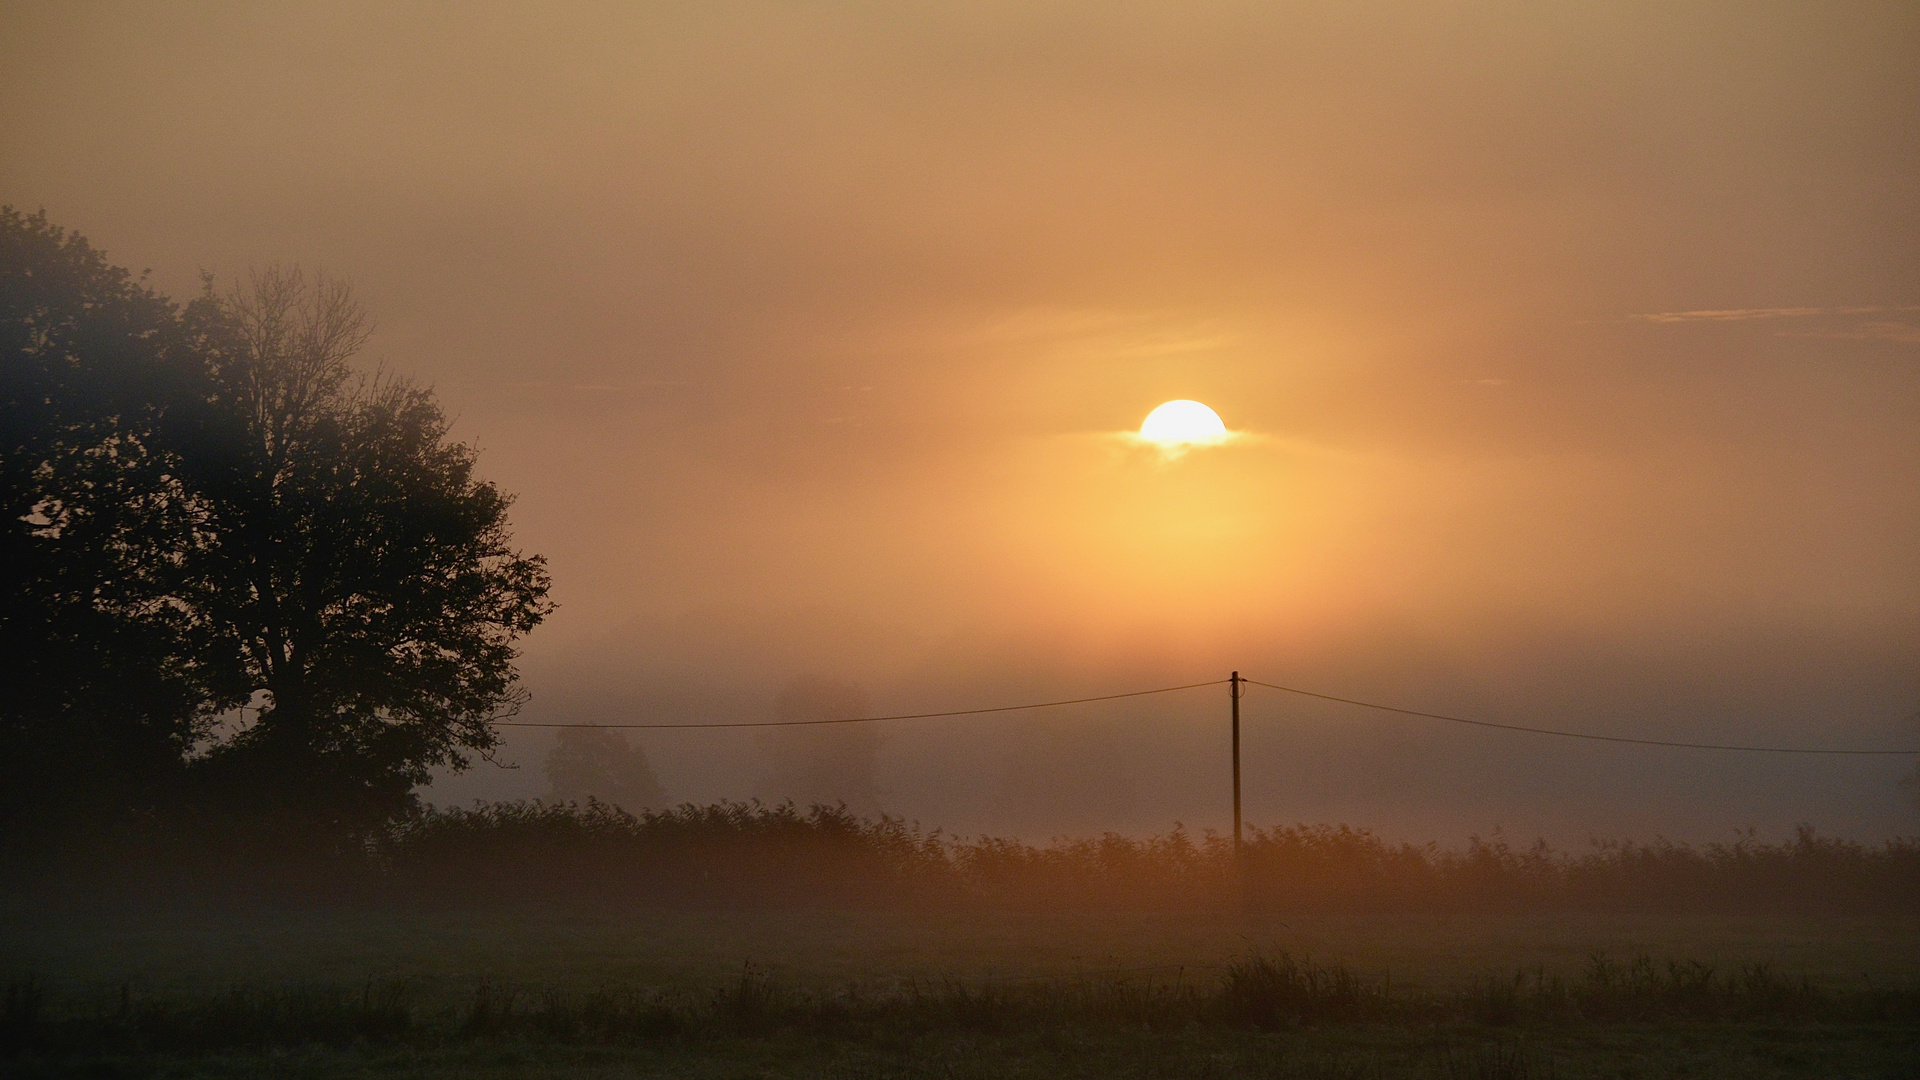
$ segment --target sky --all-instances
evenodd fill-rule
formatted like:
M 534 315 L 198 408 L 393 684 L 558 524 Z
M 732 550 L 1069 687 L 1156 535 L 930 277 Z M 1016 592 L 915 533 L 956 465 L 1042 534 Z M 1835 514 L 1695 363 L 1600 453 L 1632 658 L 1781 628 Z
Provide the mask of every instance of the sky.
M 599 723 L 766 719 L 793 680 L 839 680 L 888 713 L 1097 695 L 1244 675 L 1319 692 L 1489 720 L 1658 739 L 1853 747 L 1920 746 L 1920 10 L 1909 4 L 942 3 L 144 4 L 0 2 L 0 202 L 45 211 L 176 297 L 276 262 L 345 276 L 378 324 L 365 359 L 432 386 L 514 505 L 515 537 L 550 560 L 559 611 L 525 643 L 526 720 Z M 1342 821 L 1421 841 L 1479 835 L 1725 839 L 1747 826 L 1778 837 L 1800 823 L 1863 838 L 1920 832 L 1908 759 L 1783 757 L 1600 746 L 1376 714 L 1255 688 L 1246 702 L 1247 817 L 1258 824 Z M 888 724 L 877 737 L 875 786 L 889 812 L 963 833 L 1145 832 L 1226 824 L 1226 689 L 1037 712 Z M 784 743 L 741 731 L 636 734 L 673 800 L 761 797 Z M 550 731 L 512 730 L 502 761 L 436 783 L 432 799 L 539 796 Z M 1124 438 L 1157 403 L 1204 400 L 1238 436 L 1173 460 Z

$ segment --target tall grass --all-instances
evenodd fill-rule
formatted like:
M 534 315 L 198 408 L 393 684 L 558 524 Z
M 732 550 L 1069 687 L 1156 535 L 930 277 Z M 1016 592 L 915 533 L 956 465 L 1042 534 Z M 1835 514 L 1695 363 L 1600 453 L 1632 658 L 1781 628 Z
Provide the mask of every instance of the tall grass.
M 980 982 L 954 980 L 810 990 L 784 985 L 748 966 L 735 981 L 704 994 L 619 987 L 571 993 L 480 982 L 462 1004 L 418 1003 L 405 983 L 370 983 L 354 989 L 232 990 L 201 998 L 137 998 L 125 991 L 111 1004 L 79 998 L 56 1003 L 42 984 L 26 977 L 8 985 L 0 1028 L 0 1059 L 76 1051 L 201 1053 L 234 1047 L 412 1044 L 501 1039 L 577 1044 L 754 1037 L 795 1031 L 827 1039 L 878 1039 L 960 1032 L 1000 1035 L 1079 1028 L 1155 1031 L 1277 1029 L 1334 1024 L 1389 1024 L 1520 1028 L 1620 1022 L 1720 1021 L 1920 1023 L 1920 995 L 1913 991 L 1827 991 L 1753 965 L 1723 974 L 1700 962 L 1594 959 L 1580 975 L 1565 977 L 1539 972 L 1481 979 L 1459 993 L 1393 993 L 1385 979 L 1282 955 L 1237 961 L 1214 978 L 1118 975 Z
M 373 854 L 383 883 L 404 895 L 611 899 L 751 905 L 790 903 L 885 903 L 925 900 L 953 883 L 953 865 L 944 836 L 920 832 L 894 819 L 862 820 L 839 808 L 817 807 L 803 813 L 791 805 L 722 803 L 634 815 L 591 800 L 587 805 L 506 802 L 428 813 L 399 825 L 380 841 Z
M 1211 832 L 1196 837 L 1182 829 L 1143 839 L 1113 835 L 1036 845 L 1003 838 L 963 840 L 887 818 L 863 821 L 835 807 L 721 803 L 632 815 L 611 806 L 508 802 L 428 813 L 397 826 L 373 848 L 374 879 L 397 895 L 469 900 L 492 897 L 715 904 L 817 904 L 1175 908 L 1219 905 L 1388 911 L 1548 909 L 1911 913 L 1920 889 L 1920 838 L 1863 845 L 1800 830 L 1792 840 L 1771 844 L 1752 837 L 1706 845 L 1612 842 L 1578 854 L 1473 837 L 1463 849 L 1389 843 L 1371 832 L 1342 826 L 1299 826 L 1249 830 L 1240 860 L 1227 839 Z
M 1578 853 L 1475 837 L 1459 848 L 1389 842 L 1366 830 L 1324 825 L 1249 829 L 1238 860 L 1227 837 L 1182 829 L 1141 839 L 1113 834 L 1036 844 L 995 836 L 964 839 L 890 818 L 861 819 L 838 807 L 718 803 L 633 814 L 595 801 L 583 805 L 522 801 L 425 812 L 392 825 L 357 846 L 236 854 L 218 834 L 162 829 L 137 844 L 87 852 L 0 878 L 0 891 L 56 890 L 64 904 L 117 894 L 154 899 L 213 890 L 264 899 L 387 900 L 468 905 L 525 900 L 617 904 L 1044 909 L 1180 909 L 1333 910 L 1370 912 L 1560 910 L 1729 913 L 1912 914 L 1920 888 L 1920 837 L 1864 844 L 1799 830 L 1790 841 L 1764 842 L 1750 835 L 1722 844 L 1607 842 Z

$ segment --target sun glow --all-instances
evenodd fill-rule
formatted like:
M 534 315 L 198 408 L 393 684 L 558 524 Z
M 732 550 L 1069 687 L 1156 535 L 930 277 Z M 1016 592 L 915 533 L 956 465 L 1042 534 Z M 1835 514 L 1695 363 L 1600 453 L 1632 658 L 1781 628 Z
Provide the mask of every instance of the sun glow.
M 1153 409 L 1144 420 L 1139 431 L 1139 438 L 1168 449 L 1219 444 L 1227 440 L 1229 433 L 1223 421 L 1209 406 L 1197 401 L 1182 399 L 1167 402 Z

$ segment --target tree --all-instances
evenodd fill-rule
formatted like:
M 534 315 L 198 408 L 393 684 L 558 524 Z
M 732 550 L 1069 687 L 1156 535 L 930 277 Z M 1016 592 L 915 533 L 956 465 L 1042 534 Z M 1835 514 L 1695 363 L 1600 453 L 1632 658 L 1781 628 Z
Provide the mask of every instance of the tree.
M 489 722 L 518 707 L 514 644 L 551 610 L 543 561 L 514 551 L 505 524 L 510 498 L 474 476 L 474 451 L 452 440 L 433 395 L 400 379 L 356 376 L 348 364 L 367 337 L 367 320 L 344 283 L 289 270 L 257 273 L 240 289 L 206 292 L 182 311 L 47 218 L 0 207 L 0 582 L 8 600 L 0 609 L 0 839 L 17 848 L 32 808 L 57 804 L 46 820 L 89 802 L 111 812 L 173 810 L 206 796 L 227 819 L 299 825 L 339 841 L 411 809 L 413 788 L 439 767 L 461 768 L 496 744 Z M 255 722 L 232 739 L 213 739 L 215 717 L 251 701 Z
M 1916 808 L 1920 810 L 1920 764 L 1916 764 L 1914 770 L 1899 781 L 1901 786 L 1909 789 L 1912 802 Z M 1920 712 L 1916 712 L 1907 718 L 1909 724 L 1914 726 L 1916 734 L 1920 734 Z
M 602 728 L 562 728 L 546 759 L 545 772 L 551 786 L 551 799 L 556 802 L 583 802 L 592 798 L 634 813 L 666 807 L 666 796 L 643 750 L 630 744 L 623 733 Z
M 259 704 L 254 724 L 210 752 L 197 770 L 229 805 L 338 842 L 414 809 L 412 790 L 440 767 L 463 768 L 498 745 L 490 722 L 514 713 L 523 699 L 513 666 L 515 642 L 551 611 L 544 561 L 515 551 L 506 524 L 510 498 L 474 475 L 473 448 L 449 439 L 447 422 L 430 392 L 393 377 L 356 377 L 348 363 L 367 339 L 367 319 L 342 281 L 272 268 L 221 294 L 209 285 L 186 315 L 210 367 L 216 423 L 190 457 L 189 486 L 203 498 L 213 543 L 195 554 L 185 604 L 226 644 L 235 677 Z
M 808 721 L 843 720 L 869 715 L 868 695 L 856 684 L 811 677 L 793 679 L 775 698 L 778 719 L 802 724 L 772 730 L 766 741 L 772 753 L 772 764 L 760 787 L 768 798 L 792 800 L 802 806 L 843 804 L 857 816 L 877 816 L 883 811 L 875 778 L 881 735 L 870 725 L 803 723 Z
M 29 818 L 70 819 L 84 806 L 97 814 L 152 808 L 176 794 L 184 756 L 232 694 L 203 625 L 176 602 L 183 566 L 204 538 L 196 529 L 197 506 L 180 480 L 179 447 L 204 397 L 206 371 L 181 330 L 177 309 L 77 236 L 49 223 L 46 216 L 0 207 L 0 591 L 0 681 L 0 820 L 14 840 Z

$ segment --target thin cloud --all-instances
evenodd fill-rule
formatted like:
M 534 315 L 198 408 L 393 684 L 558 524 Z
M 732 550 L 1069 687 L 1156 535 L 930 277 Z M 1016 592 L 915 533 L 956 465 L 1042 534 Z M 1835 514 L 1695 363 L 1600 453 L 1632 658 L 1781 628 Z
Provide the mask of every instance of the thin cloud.
M 497 383 L 498 388 L 510 390 L 542 390 L 546 389 L 566 391 L 604 393 L 625 391 L 628 387 L 622 384 L 603 382 L 577 383 L 558 383 L 548 380 L 522 380 Z M 646 387 L 680 386 L 684 382 L 668 380 L 644 380 L 634 385 Z
M 1231 347 L 1240 341 L 1240 336 L 1221 327 L 1216 320 L 1163 311 L 1033 307 L 964 330 L 954 336 L 958 343 L 1005 342 L 1040 343 L 1052 348 L 1112 358 L 1142 358 L 1215 351 Z
M 1241 430 L 1228 430 L 1224 435 L 1212 440 L 1172 443 L 1163 443 L 1143 438 L 1137 430 L 1107 432 L 1104 437 L 1115 441 L 1131 450 L 1148 451 L 1168 461 L 1176 460 L 1193 452 L 1264 444 L 1272 441 L 1270 437 L 1259 433 Z
M 1920 327 L 1900 322 L 1883 321 L 1867 323 L 1852 330 L 1805 331 L 1777 331 L 1776 336 L 1791 337 L 1860 340 L 1879 340 L 1908 343 L 1920 343 Z
M 1825 316 L 1851 316 L 1908 312 L 1920 310 L 1920 306 L 1904 306 L 1894 307 L 1868 306 L 1864 307 L 1790 307 L 1731 309 L 1716 309 L 1639 314 L 1629 315 L 1630 319 L 1662 324 L 1693 322 L 1723 322 Z

